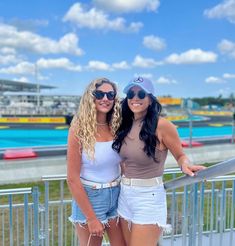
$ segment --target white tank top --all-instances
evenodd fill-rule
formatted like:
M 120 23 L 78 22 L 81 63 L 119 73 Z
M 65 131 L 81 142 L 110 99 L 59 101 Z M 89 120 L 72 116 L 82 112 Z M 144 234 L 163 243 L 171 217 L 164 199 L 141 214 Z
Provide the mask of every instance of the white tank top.
M 88 159 L 87 155 L 83 150 L 82 155 L 82 161 L 80 177 L 87 180 L 101 183 L 105 183 L 110 182 L 114 180 L 120 176 L 120 163 L 121 159 L 118 153 L 116 152 L 112 149 L 112 145 L 113 141 L 110 141 L 106 142 L 96 142 L 95 147 L 95 159 L 93 160 Z

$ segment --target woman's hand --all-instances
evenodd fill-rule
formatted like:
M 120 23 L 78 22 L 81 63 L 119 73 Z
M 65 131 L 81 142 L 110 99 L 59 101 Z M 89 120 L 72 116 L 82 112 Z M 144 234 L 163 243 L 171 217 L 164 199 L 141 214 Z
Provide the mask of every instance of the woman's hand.
M 196 171 L 197 173 L 198 171 L 206 169 L 206 167 L 201 165 L 191 165 L 184 163 L 181 166 L 181 168 L 182 172 L 188 175 L 193 177 L 194 176 L 196 175 Z
M 92 236 L 96 236 L 103 237 L 104 231 L 104 227 L 102 223 L 96 218 L 91 218 L 93 219 L 88 219 L 88 227 L 89 231 Z

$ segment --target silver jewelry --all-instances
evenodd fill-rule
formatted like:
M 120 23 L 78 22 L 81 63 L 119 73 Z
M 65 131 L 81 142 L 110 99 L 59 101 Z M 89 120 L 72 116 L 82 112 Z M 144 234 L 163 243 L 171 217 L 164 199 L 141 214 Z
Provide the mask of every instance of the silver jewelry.
M 99 122 L 95 123 L 99 126 L 104 126 L 108 124 L 107 122 L 103 123 L 97 123 Z

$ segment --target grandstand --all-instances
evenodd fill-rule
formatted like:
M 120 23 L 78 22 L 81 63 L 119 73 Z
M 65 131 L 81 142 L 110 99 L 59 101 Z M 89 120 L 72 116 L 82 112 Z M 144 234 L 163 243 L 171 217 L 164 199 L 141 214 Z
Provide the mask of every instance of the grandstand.
M 61 115 L 74 114 L 78 105 L 80 98 L 79 96 L 69 96 L 56 94 L 50 93 L 48 91 L 57 88 L 54 86 L 47 85 L 25 82 L 15 81 L 0 79 L 0 115 L 4 116 L 21 115 Z M 43 92 L 46 90 L 47 92 Z
M 16 81 L 1 79 L 0 80 L 0 94 L 1 94 L 7 91 L 24 92 L 22 91 L 31 92 L 39 92 L 43 89 L 52 89 L 56 88 L 56 87 L 48 85 L 44 85 L 40 84 L 26 82 Z

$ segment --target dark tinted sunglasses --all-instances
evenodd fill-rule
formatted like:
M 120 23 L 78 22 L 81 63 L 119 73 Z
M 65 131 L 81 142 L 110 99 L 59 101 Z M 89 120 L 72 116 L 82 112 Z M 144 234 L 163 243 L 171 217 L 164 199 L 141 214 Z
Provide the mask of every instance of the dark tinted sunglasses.
M 116 95 L 117 94 L 113 91 L 105 92 L 98 90 L 97 90 L 92 93 L 95 98 L 99 100 L 103 99 L 106 94 L 107 99 L 110 100 L 114 100 Z
M 140 99 L 144 99 L 146 97 L 147 93 L 143 90 L 139 90 L 138 92 L 134 92 L 133 90 L 129 90 L 127 93 L 127 97 L 128 99 L 132 99 L 136 96 Z

